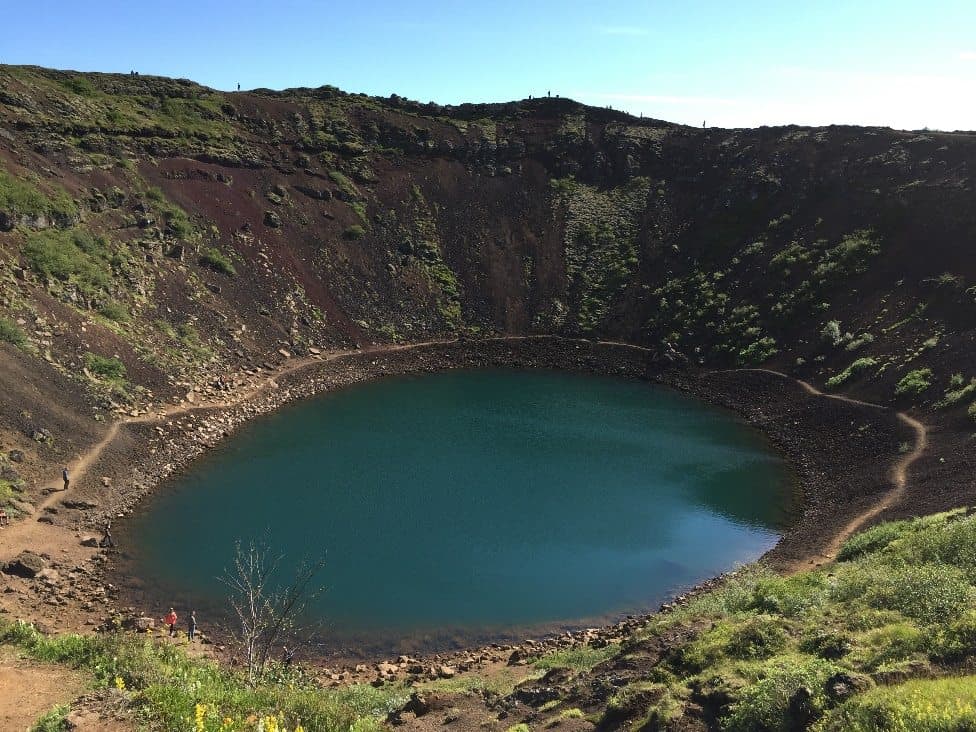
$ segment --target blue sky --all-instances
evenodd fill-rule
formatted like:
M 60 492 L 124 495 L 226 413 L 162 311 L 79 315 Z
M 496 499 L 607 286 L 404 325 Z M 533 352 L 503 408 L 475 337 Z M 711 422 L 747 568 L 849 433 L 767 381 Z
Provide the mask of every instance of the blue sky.
M 9 0 L 0 4 L 5 22 L 0 61 L 87 70 L 152 73 L 186 77 L 221 89 L 333 85 L 352 91 L 448 103 L 509 100 L 553 92 L 583 101 L 683 123 L 728 126 L 849 123 L 909 128 L 976 129 L 976 0 L 882 1 L 868 0 L 751 0 L 651 1 L 497 0 L 491 3 L 395 0 L 188 2 L 73 2 L 42 0 L 26 3 Z

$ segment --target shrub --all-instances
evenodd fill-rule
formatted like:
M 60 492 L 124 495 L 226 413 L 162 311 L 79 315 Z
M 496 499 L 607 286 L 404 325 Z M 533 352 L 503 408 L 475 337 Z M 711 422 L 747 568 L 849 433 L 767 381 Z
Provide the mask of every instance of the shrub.
M 853 698 L 841 707 L 833 711 L 825 721 L 823 728 L 826 732 L 873 732 L 877 730 L 903 730 L 915 732 L 946 732 L 976 729 L 976 679 L 969 677 L 911 681 L 892 687 L 879 687 Z
M 899 381 L 895 388 L 895 393 L 897 396 L 906 395 L 914 396 L 920 394 L 931 386 L 932 369 L 927 368 L 923 368 L 910 371 Z
M 941 623 L 950 622 L 961 614 L 976 597 L 963 571 L 948 565 L 927 563 L 888 565 L 876 560 L 863 560 L 856 564 L 845 567 L 839 572 L 834 592 L 835 597 L 843 601 L 858 600 L 873 608 L 895 610 L 910 618 L 926 623 Z
M 763 337 L 738 352 L 738 363 L 743 365 L 748 364 L 757 364 L 766 361 L 778 352 L 776 345 L 776 341 L 770 337 Z
M 27 339 L 25 334 L 21 328 L 13 321 L 6 318 L 0 317 L 0 342 L 4 342 L 9 343 L 19 348 L 23 348 L 27 343 Z
M 932 653 L 934 659 L 945 662 L 957 663 L 976 656 L 976 610 L 969 610 L 947 627 L 942 630 L 936 640 Z
M 837 387 L 844 383 L 855 374 L 859 372 L 877 366 L 877 360 L 872 357 L 865 357 L 857 359 L 842 371 L 827 380 L 825 385 L 829 390 Z
M 125 365 L 118 359 L 114 357 L 105 357 L 89 352 L 84 355 L 85 365 L 88 371 L 96 376 L 111 380 L 124 378 L 126 373 Z
M 343 233 L 343 237 L 347 239 L 354 240 L 362 238 L 366 234 L 364 227 L 358 224 L 354 224 L 346 228 Z
M 910 521 L 893 521 L 880 524 L 859 533 L 844 542 L 837 556 L 838 561 L 848 561 L 864 555 L 876 552 L 886 547 L 892 542 L 905 536 L 913 531 L 914 523 Z
M 831 320 L 826 323 L 820 334 L 822 339 L 830 343 L 831 345 L 836 346 L 843 342 L 844 338 L 840 326 L 840 322 L 836 320 Z
M 68 724 L 66 717 L 69 711 L 69 705 L 58 705 L 38 719 L 31 728 L 30 732 L 61 732 L 74 728 Z
M 936 403 L 936 407 L 946 407 L 951 406 L 971 396 L 976 390 L 976 379 L 971 379 L 967 385 L 963 380 L 961 374 L 956 374 L 951 378 L 949 389 L 947 389 L 942 399 Z
M 732 632 L 726 645 L 726 651 L 732 658 L 747 659 L 763 659 L 768 658 L 783 650 L 787 643 L 788 636 L 782 621 L 767 615 L 759 615 L 748 620 Z
M 212 247 L 204 249 L 200 256 L 199 260 L 200 264 L 213 270 L 231 276 L 236 275 L 236 270 L 229 258 L 217 249 Z
M 822 573 L 811 572 L 788 577 L 776 576 L 760 579 L 754 586 L 748 607 L 761 612 L 777 614 L 787 617 L 797 617 L 809 609 L 822 603 L 827 591 L 826 579 Z
M 104 317 L 118 323 L 127 323 L 131 318 L 130 313 L 124 305 L 114 300 L 102 304 L 99 308 L 99 313 Z
M 904 622 L 899 622 L 876 629 L 867 634 L 863 642 L 866 647 L 861 653 L 864 667 L 868 670 L 875 670 L 886 664 L 909 659 L 917 653 L 925 648 L 931 637 L 914 625 Z
M 786 732 L 807 727 L 810 722 L 822 715 L 828 701 L 824 689 L 826 680 L 838 670 L 836 666 L 820 658 L 775 659 L 764 667 L 764 678 L 743 689 L 737 702 L 732 706 L 731 713 L 723 720 L 725 729 L 738 731 L 773 730 Z M 803 704 L 798 704 L 796 700 L 803 696 Z

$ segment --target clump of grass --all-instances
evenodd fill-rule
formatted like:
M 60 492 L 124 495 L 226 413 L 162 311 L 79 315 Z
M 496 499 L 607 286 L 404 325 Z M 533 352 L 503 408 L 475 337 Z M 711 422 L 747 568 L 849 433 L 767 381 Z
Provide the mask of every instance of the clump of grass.
M 343 237 L 347 239 L 354 240 L 362 238 L 366 232 L 363 226 L 358 224 L 354 224 L 346 228 L 343 233 Z
M 31 728 L 29 732 L 63 732 L 72 728 L 68 725 L 67 716 L 69 709 L 69 705 L 58 705 L 39 718 Z
M 600 663 L 613 657 L 619 648 L 619 644 L 609 644 L 601 648 L 586 646 L 555 651 L 539 658 L 532 663 L 535 668 L 548 671 L 554 668 L 569 668 L 579 673 L 589 670 Z
M 333 170 L 328 173 L 329 177 L 339 188 L 345 195 L 352 199 L 358 199 L 362 196 L 355 183 L 338 170 Z
M 863 357 L 856 360 L 843 370 L 827 380 L 824 385 L 829 389 L 836 388 L 844 383 L 857 373 L 876 366 L 878 362 L 874 357 Z
M 24 348 L 27 344 L 27 337 L 23 330 L 13 321 L 7 318 L 0 317 L 0 342 L 4 342 L 9 343 L 19 348 Z
M 211 247 L 203 249 L 199 259 L 200 264 L 217 272 L 231 276 L 236 275 L 236 270 L 230 259 L 218 249 Z
M 126 374 L 126 370 L 124 365 L 118 358 L 112 357 L 105 357 L 89 352 L 84 357 L 85 365 L 89 372 L 96 376 L 111 380 L 124 378 Z
M 917 396 L 926 390 L 931 386 L 932 370 L 928 368 L 911 370 L 896 384 L 895 391 L 896 396 L 908 395 L 911 396 Z
M 126 323 L 131 320 L 131 316 L 127 308 L 120 302 L 112 300 L 104 303 L 99 307 L 98 312 L 104 317 L 117 323 Z
M 810 722 L 819 717 L 827 706 L 828 700 L 824 689 L 826 680 L 839 670 L 836 665 L 822 659 L 797 657 L 778 659 L 763 666 L 761 679 L 743 689 L 737 702 L 733 705 L 730 713 L 723 721 L 723 729 L 747 731 L 763 730 L 787 732 L 806 728 Z M 793 701 L 801 689 L 807 691 L 802 709 Z

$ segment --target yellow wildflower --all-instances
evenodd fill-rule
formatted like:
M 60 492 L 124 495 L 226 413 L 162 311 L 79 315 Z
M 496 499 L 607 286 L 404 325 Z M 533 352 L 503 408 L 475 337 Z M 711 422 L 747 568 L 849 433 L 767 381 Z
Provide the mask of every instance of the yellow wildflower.
M 126 687 L 124 679 L 120 676 L 116 676 L 114 680 L 114 684 L 119 691 L 125 691 Z

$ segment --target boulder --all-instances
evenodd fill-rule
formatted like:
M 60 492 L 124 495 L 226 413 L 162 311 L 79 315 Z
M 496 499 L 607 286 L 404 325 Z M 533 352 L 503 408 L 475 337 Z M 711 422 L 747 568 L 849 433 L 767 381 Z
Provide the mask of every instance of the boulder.
M 99 538 L 94 536 L 87 536 L 82 538 L 80 542 L 81 546 L 97 548 L 99 545 Z
M 437 670 L 437 674 L 439 678 L 446 679 L 454 678 L 457 674 L 457 669 L 451 666 L 447 665 L 440 665 Z
M 264 220 L 264 225 L 271 228 L 280 228 L 282 224 L 281 218 L 273 211 L 265 211 Z
M 24 453 L 19 450 L 11 450 L 8 454 L 9 459 L 13 462 L 18 463 L 22 463 L 24 459 Z
M 13 559 L 6 563 L 3 567 L 3 572 L 7 574 L 28 578 L 33 578 L 46 568 L 47 561 L 35 553 L 29 551 L 25 551 Z

